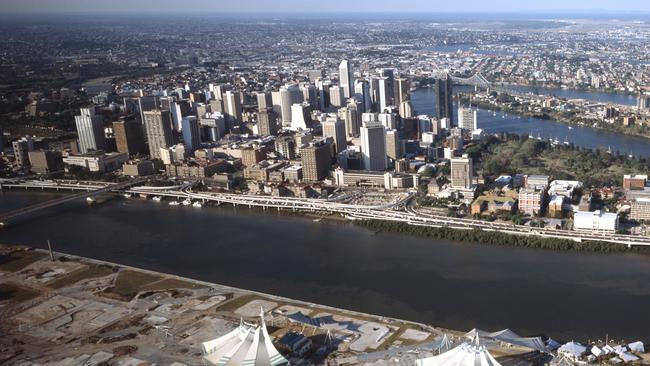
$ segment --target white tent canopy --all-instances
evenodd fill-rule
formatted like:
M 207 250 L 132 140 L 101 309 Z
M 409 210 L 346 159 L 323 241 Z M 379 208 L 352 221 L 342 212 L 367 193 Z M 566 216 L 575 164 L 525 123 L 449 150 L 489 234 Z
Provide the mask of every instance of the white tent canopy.
M 471 342 L 466 342 L 442 354 L 428 358 L 422 359 L 416 361 L 416 366 L 501 366 L 488 351 L 484 346 L 480 344 L 478 335 L 477 334 Z
M 476 328 L 465 334 L 465 337 L 472 339 L 477 334 L 483 338 L 491 339 L 510 344 L 524 347 L 543 352 L 549 352 L 549 348 L 544 340 L 540 337 L 521 337 L 510 329 L 506 329 L 491 333 Z
M 287 365 L 288 361 L 279 353 L 273 345 L 267 331 L 262 314 L 262 318 L 261 325 L 256 326 L 242 321 L 237 328 L 225 335 L 210 341 L 202 343 L 202 353 L 206 364 L 210 366 L 237 366 L 241 365 L 254 366 L 270 366 Z

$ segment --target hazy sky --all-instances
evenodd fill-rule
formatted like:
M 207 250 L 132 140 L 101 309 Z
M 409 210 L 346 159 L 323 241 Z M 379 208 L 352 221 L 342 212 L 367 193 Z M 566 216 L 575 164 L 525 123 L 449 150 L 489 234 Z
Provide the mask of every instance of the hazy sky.
M 394 11 L 411 12 L 491 12 L 556 11 L 568 10 L 577 11 L 650 11 L 650 0 L 476 0 L 316 0 L 192 0 L 188 1 L 176 0 L 0 0 L 0 13 L 109 12 L 275 12 L 337 12 L 341 11 L 356 12 L 370 11 L 375 12 L 390 12 Z

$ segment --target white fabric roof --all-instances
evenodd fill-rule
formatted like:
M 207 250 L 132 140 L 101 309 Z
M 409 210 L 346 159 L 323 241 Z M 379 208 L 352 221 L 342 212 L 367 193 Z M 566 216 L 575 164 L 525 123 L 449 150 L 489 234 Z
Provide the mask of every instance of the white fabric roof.
M 582 354 L 586 352 L 587 348 L 579 343 L 573 342 L 569 342 L 561 346 L 558 350 L 558 352 L 574 358 L 574 359 L 578 359 L 580 358 Z
M 628 344 L 628 348 L 633 352 L 645 353 L 645 350 L 643 342 L 639 341 L 638 341 L 636 342 L 635 342 Z
M 276 349 L 273 345 L 266 329 L 263 317 L 261 326 L 257 326 L 241 322 L 237 328 L 225 335 L 210 341 L 202 343 L 202 349 L 203 357 L 207 365 L 214 366 L 268 366 L 285 365 L 289 363 Z
M 479 337 L 477 334 L 472 342 L 466 342 L 442 354 L 428 358 L 422 359 L 416 361 L 416 366 L 501 366 L 488 351 L 485 347 L 479 343 Z
M 464 336 L 471 339 L 477 334 L 481 337 L 495 340 L 514 345 L 521 346 L 540 351 L 541 352 L 548 352 L 549 350 L 547 345 L 541 337 L 522 337 L 509 329 L 505 329 L 497 332 L 489 333 L 486 331 L 474 328 Z

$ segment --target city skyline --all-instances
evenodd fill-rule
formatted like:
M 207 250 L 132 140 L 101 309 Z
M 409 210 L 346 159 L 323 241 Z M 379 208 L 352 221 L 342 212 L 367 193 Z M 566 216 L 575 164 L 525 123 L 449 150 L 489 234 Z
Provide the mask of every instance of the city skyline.
M 378 4 L 374 1 L 362 0 L 352 3 L 339 0 L 307 5 L 303 2 L 294 0 L 285 0 L 274 2 L 271 6 L 268 1 L 256 0 L 224 3 L 220 1 L 200 0 L 194 3 L 191 9 L 183 4 L 169 0 L 153 1 L 149 0 L 141 1 L 137 4 L 124 0 L 117 0 L 110 3 L 96 1 L 68 0 L 57 0 L 49 1 L 45 4 L 39 0 L 6 0 L 0 7 L 0 13 L 24 13 L 28 14 L 67 13 L 193 13 L 197 12 L 228 13 L 321 13 L 379 13 L 388 12 L 407 13 L 411 12 L 424 13 L 554 13 L 560 12 L 577 13 L 586 12 L 590 13 L 611 12 L 621 13 L 630 12 L 650 12 L 650 3 L 633 0 L 625 0 L 614 3 L 606 0 L 588 1 L 569 1 L 551 0 L 541 4 L 510 0 L 486 3 L 478 0 L 468 0 L 461 4 L 444 2 L 431 2 L 423 0 L 406 0 L 398 4 L 385 2 Z

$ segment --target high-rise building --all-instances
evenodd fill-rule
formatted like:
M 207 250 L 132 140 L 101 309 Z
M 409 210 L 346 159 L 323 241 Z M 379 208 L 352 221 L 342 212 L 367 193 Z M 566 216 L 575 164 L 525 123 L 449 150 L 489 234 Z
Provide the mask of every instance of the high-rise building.
M 393 113 L 380 113 L 376 116 L 378 117 L 378 121 L 387 129 L 396 129 L 397 127 L 397 115 Z
M 458 121 L 459 121 L 458 127 L 465 130 L 472 131 L 478 129 L 477 122 L 478 117 L 477 116 L 477 110 L 470 107 L 461 106 L 459 109 Z
M 239 126 L 242 122 L 242 115 L 241 96 L 241 92 L 234 92 L 229 90 L 225 92 L 224 99 L 224 105 L 226 122 L 228 131 L 235 126 Z
M 401 141 L 399 138 L 399 134 L 397 130 L 393 129 L 391 130 L 386 130 L 386 155 L 394 161 L 401 158 L 403 154 L 401 147 Z
M 173 125 L 173 127 L 176 132 L 180 132 L 182 127 L 181 123 L 182 119 L 182 114 L 181 105 L 175 101 L 171 103 L 170 109 L 172 117 Z
M 400 105 L 406 101 L 410 100 L 410 83 L 408 79 L 404 78 L 396 78 L 395 81 L 395 104 Z
M 283 125 L 290 125 L 292 121 L 292 105 L 302 103 L 302 94 L 298 86 L 291 84 L 293 85 L 285 85 L 281 87 L 279 92 L 281 116 Z M 274 100 L 274 107 L 276 102 Z
M 324 137 L 331 137 L 334 141 L 335 151 L 337 154 L 347 148 L 347 144 L 345 124 L 336 114 L 328 114 L 325 121 L 321 122 Z
M 147 139 L 149 146 L 150 157 L 154 159 L 160 159 L 160 149 L 162 148 L 166 149 L 173 145 L 174 145 L 174 138 L 171 127 L 172 126 L 171 115 L 169 111 L 154 110 L 143 112 L 144 122 Z
M 376 103 L 376 107 L 378 112 L 382 113 L 387 109 L 391 102 L 391 96 L 392 90 L 390 86 L 390 80 L 386 77 L 380 77 L 376 79 L 378 84 L 377 86 L 378 90 L 378 99 Z
M 296 145 L 295 138 L 291 136 L 281 136 L 276 139 L 274 143 L 276 153 L 280 158 L 284 159 L 291 160 L 295 159 L 296 155 Z
M 34 143 L 32 137 L 24 137 L 20 139 L 12 142 L 12 146 L 16 164 L 20 167 L 25 167 L 29 166 L 29 152 L 34 150 Z
M 300 152 L 303 171 L 303 180 L 306 182 L 319 182 L 327 176 L 330 169 L 332 160 L 331 155 L 331 147 L 325 138 L 320 140 L 314 140 L 307 145 L 300 148 Z
M 359 109 L 361 113 L 370 112 L 372 108 L 372 103 L 373 103 L 370 90 L 370 84 L 365 80 L 355 80 L 355 97 L 360 104 L 360 108 Z
M 329 88 L 329 97 L 330 105 L 337 108 L 342 106 L 345 102 L 345 98 L 342 87 L 341 87 L 337 85 L 334 85 Z
M 275 135 L 277 132 L 277 115 L 272 108 L 269 108 L 265 110 L 259 110 L 257 114 L 257 118 L 258 130 L 260 136 L 266 136 Z
M 386 101 L 387 105 L 395 105 L 395 84 L 394 69 L 381 69 L 380 74 L 381 77 L 385 78 L 386 97 Z
M 183 142 L 189 155 L 192 154 L 195 150 L 199 148 L 201 143 L 200 136 L 200 132 L 198 119 L 194 116 L 188 116 L 183 118 L 182 123 L 182 130 Z
M 353 73 L 347 60 L 343 60 L 339 66 L 339 74 L 340 86 L 343 90 L 343 96 L 348 99 L 354 95 L 353 88 Z
M 461 157 L 451 159 L 451 184 L 452 188 L 470 189 L 472 184 L 473 176 L 473 168 L 472 159 L 466 154 Z
M 450 75 L 446 74 L 445 78 L 436 79 L 436 116 L 438 119 L 447 118 L 453 123 L 453 99 L 452 80 Z
M 382 171 L 387 169 L 386 141 L 385 132 L 385 127 L 378 122 L 373 121 L 369 122 L 363 122 L 361 129 L 361 151 L 364 170 L 375 171 Z
M 410 100 L 407 100 L 399 104 L 399 113 L 400 117 L 405 118 L 410 118 L 414 116 L 413 108 L 412 104 Z
M 226 131 L 226 127 L 225 118 L 223 114 L 219 112 L 213 112 L 206 115 L 206 117 L 199 120 L 199 124 L 202 131 L 203 140 L 208 141 L 215 142 L 225 135 Z
M 296 103 L 291 106 L 291 129 L 295 130 L 302 129 L 304 130 L 307 129 L 309 124 L 311 124 L 311 118 L 309 105 L 306 103 Z
M 272 108 L 273 105 L 272 100 L 271 93 L 265 92 L 257 92 L 256 95 L 257 103 L 258 107 L 258 111 L 267 111 L 268 108 Z
M 84 154 L 94 150 L 104 150 L 105 148 L 104 124 L 101 116 L 95 114 L 95 107 L 81 108 L 80 111 L 81 115 L 75 116 L 76 127 L 79 141 L 79 151 Z
M 139 154 L 145 154 L 146 150 L 143 131 L 141 123 L 134 119 L 122 118 L 118 121 L 113 122 L 113 130 L 115 137 L 117 151 L 121 153 L 125 153 L 131 156 Z

